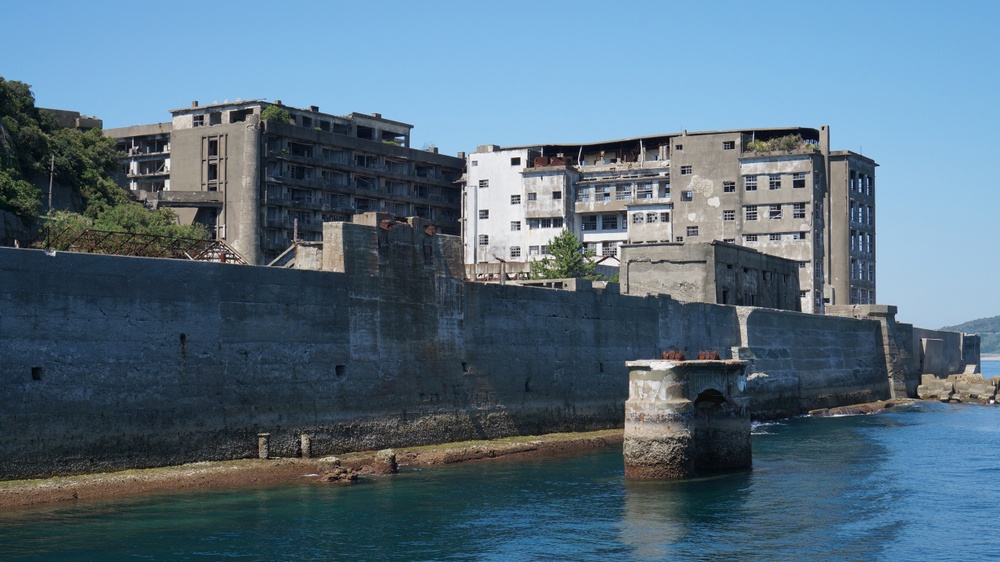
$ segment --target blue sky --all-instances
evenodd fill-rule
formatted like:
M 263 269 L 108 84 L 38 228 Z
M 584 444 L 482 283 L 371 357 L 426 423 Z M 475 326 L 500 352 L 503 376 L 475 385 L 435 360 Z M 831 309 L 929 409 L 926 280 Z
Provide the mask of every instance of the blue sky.
M 0 62 L 0 76 L 32 85 L 38 106 L 77 110 L 103 119 L 107 128 L 169 120 L 169 109 L 223 100 L 263 98 L 338 114 L 376 112 L 414 125 L 413 146 L 437 145 L 445 154 L 474 150 L 477 145 L 585 142 L 682 131 L 830 125 L 833 148 L 857 151 L 877 160 L 877 218 L 878 302 L 899 305 L 899 320 L 930 328 L 1000 314 L 997 214 L 1000 186 L 992 168 L 1000 122 L 996 95 L 1000 89 L 999 2 L 667 2 L 226 2 L 68 2 L 0 0 L 7 48 Z

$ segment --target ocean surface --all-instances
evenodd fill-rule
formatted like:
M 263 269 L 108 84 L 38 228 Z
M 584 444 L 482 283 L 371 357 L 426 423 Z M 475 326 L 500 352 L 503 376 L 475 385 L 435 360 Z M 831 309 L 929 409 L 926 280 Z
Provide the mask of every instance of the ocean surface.
M 754 426 L 754 468 L 683 482 L 625 482 L 620 447 L 545 459 L 491 461 L 414 470 L 348 487 L 299 482 L 279 486 L 150 496 L 116 501 L 92 501 L 0 513 L 0 560 L 601 560 L 994 560 L 1000 558 L 1000 407 L 917 403 L 875 415 L 819 419 L 798 418 Z M 1000 361 L 983 368 L 985 376 L 1000 375 Z

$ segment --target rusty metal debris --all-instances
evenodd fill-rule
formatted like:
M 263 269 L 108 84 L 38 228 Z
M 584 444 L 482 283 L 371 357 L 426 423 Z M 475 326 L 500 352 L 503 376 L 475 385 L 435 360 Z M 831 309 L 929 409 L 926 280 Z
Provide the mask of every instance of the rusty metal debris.
M 55 229 L 47 228 L 30 244 L 31 248 L 60 251 L 113 255 L 181 259 L 197 261 L 214 261 L 223 263 L 244 265 L 248 263 L 246 259 L 222 241 L 170 237 L 155 235 L 95 230 Z

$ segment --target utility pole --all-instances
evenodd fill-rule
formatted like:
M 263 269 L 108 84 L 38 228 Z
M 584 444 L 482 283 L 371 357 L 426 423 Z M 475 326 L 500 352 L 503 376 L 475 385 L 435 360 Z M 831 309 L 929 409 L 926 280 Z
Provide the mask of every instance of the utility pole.
M 51 157 L 50 166 L 50 178 L 48 194 L 48 206 L 49 214 L 51 215 L 53 208 L 52 197 L 53 199 L 53 188 L 54 166 L 54 153 Z

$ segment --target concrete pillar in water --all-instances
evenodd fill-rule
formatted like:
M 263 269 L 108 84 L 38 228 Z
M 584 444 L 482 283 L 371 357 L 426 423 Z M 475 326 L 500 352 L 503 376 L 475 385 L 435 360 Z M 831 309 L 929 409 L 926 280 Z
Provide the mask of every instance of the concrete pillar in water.
M 258 457 L 261 459 L 267 459 L 269 456 L 269 439 L 270 433 L 258 433 Z
M 629 397 L 625 404 L 624 457 L 626 479 L 678 479 L 694 476 L 708 470 L 744 468 L 751 466 L 752 461 L 748 399 L 744 394 L 746 382 L 744 373 L 746 362 L 733 360 L 700 360 L 694 361 L 640 360 L 626 363 L 630 370 Z

